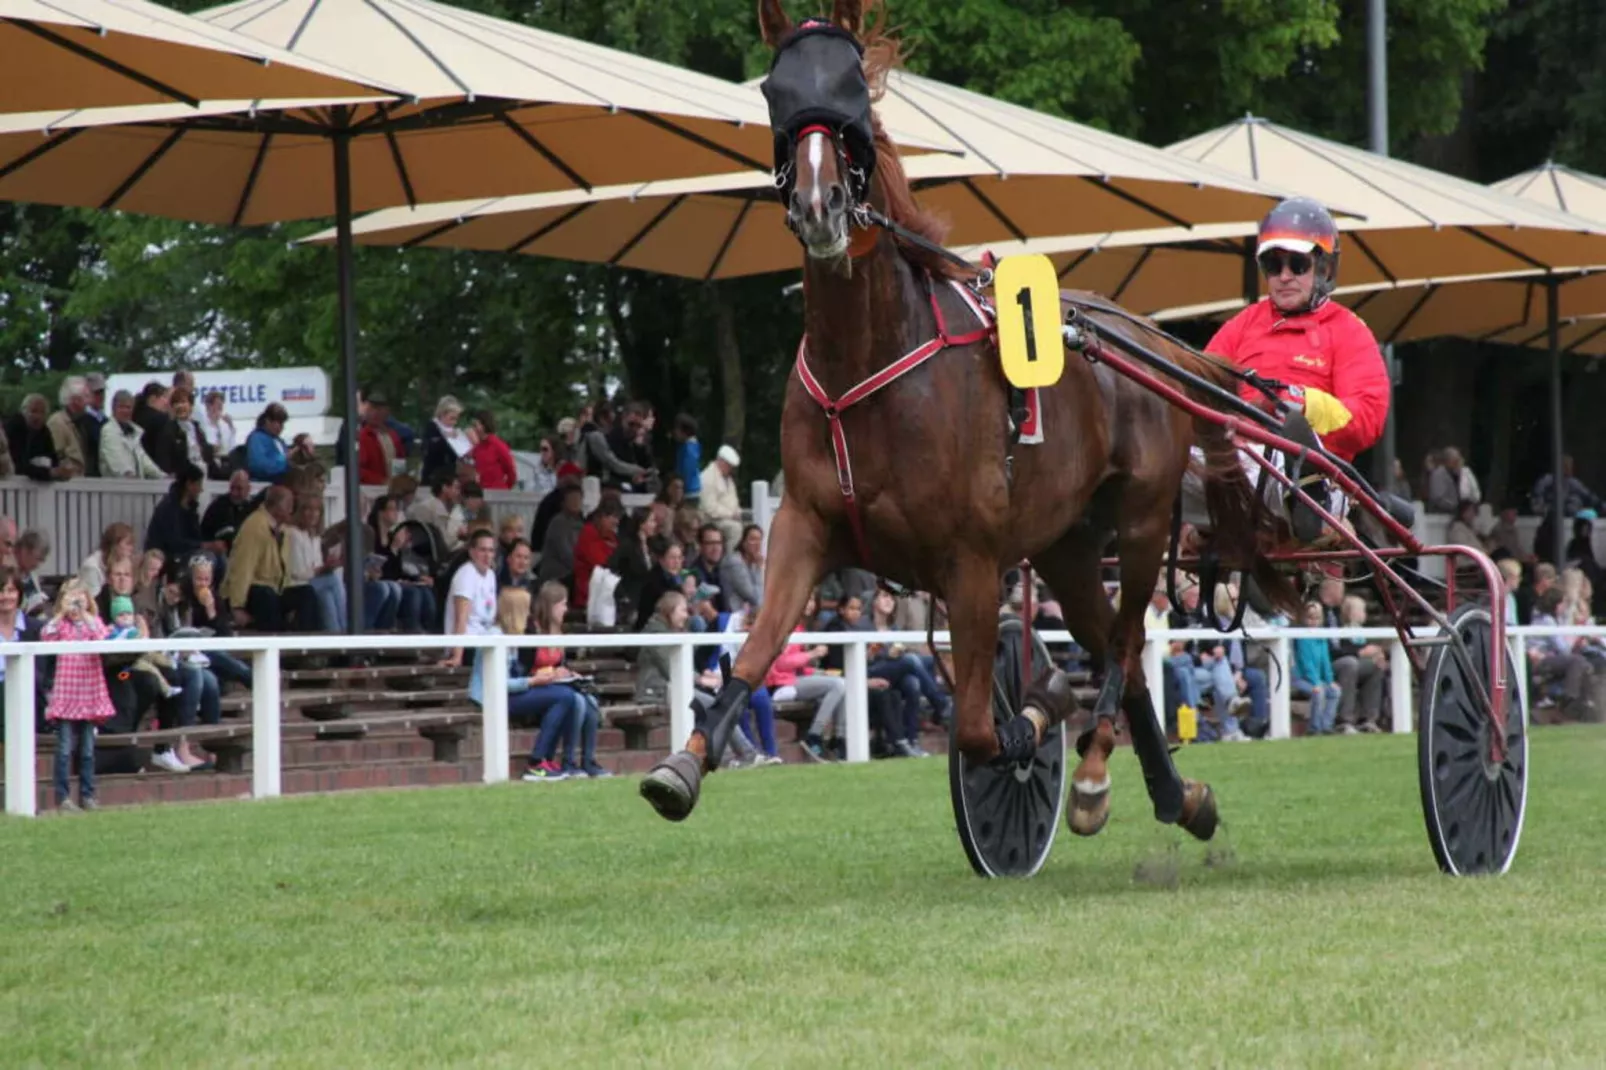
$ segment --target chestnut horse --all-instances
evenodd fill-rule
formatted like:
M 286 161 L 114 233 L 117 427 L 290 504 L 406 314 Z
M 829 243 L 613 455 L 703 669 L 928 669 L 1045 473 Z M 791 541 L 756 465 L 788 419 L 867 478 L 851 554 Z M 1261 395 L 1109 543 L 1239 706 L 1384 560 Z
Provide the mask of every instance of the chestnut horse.
M 900 54 L 895 39 L 864 23 L 860 0 L 836 0 L 831 20 L 792 25 L 777 0 L 759 0 L 761 31 L 777 56 L 765 88 L 777 137 L 777 175 L 788 223 L 805 249 L 805 342 L 787 388 L 782 429 L 785 493 L 771 528 L 764 601 L 728 680 L 683 750 L 658 763 L 641 792 L 667 819 L 682 820 L 696 804 L 704 776 L 718 766 L 732 724 L 786 642 L 816 584 L 831 570 L 851 564 L 946 599 L 952 634 L 956 744 L 972 763 L 1030 756 L 1047 728 L 1073 711 L 1061 673 L 1037 680 L 1021 717 L 996 728 L 991 710 L 1001 573 L 1028 559 L 1064 608 L 1067 625 L 1105 677 L 1073 777 L 1069 825 L 1082 836 L 1097 833 L 1109 815 L 1107 760 L 1115 744 L 1115 718 L 1124 710 L 1157 817 L 1207 839 L 1216 827 L 1215 801 L 1207 785 L 1180 779 L 1151 707 L 1141 663 L 1145 609 L 1166 553 L 1172 510 L 1195 443 L 1201 448 L 1213 546 L 1224 565 L 1254 571 L 1265 587 L 1279 581 L 1252 564 L 1269 539 L 1235 449 L 1220 426 L 1193 418 L 1110 369 L 1068 353 L 1061 382 L 1040 392 L 1042 443 L 1012 444 L 1010 396 L 993 340 L 957 283 L 966 273 L 948 260 L 866 222 L 862 201 L 909 232 L 940 243 L 944 229 L 916 205 L 897 155 L 869 106 Z M 1092 294 L 1071 294 L 1066 297 L 1108 332 L 1139 340 L 1188 371 L 1231 389 L 1225 366 L 1180 348 Z M 941 337 L 952 343 L 867 396 L 825 407 L 924 344 Z M 1114 538 L 1124 599 L 1116 612 L 1101 583 L 1101 558 Z M 852 463 L 839 466 L 836 450 L 845 449 Z M 1280 603 L 1292 592 L 1267 590 Z

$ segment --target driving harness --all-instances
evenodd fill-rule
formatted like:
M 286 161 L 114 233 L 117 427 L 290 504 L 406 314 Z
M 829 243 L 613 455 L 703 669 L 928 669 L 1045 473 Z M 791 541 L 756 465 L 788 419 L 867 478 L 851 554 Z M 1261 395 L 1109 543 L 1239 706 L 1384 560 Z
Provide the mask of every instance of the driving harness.
M 936 326 L 936 336 L 910 351 L 893 363 L 868 377 L 833 399 L 813 374 L 807 359 L 807 334 L 800 342 L 795 364 L 803 386 L 813 400 L 821 406 L 828 420 L 838 479 L 860 564 L 868 568 L 870 558 L 861 513 L 855 491 L 849 449 L 840 418 L 843 413 L 922 365 L 947 348 L 967 346 L 993 338 L 996 329 L 992 310 L 967 287 L 950 279 L 944 281 L 958 294 L 980 326 L 961 334 L 951 334 L 929 272 L 923 275 Z

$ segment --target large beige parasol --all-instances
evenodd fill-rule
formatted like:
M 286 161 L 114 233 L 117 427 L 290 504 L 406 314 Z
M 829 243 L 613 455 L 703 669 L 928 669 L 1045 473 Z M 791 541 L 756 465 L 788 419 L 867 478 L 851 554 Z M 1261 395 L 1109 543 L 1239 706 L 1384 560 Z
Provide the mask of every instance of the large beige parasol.
M 199 13 L 204 22 L 358 74 L 401 91 L 401 101 L 243 100 L 0 117 L 0 199 L 115 208 L 213 223 L 252 224 L 331 215 L 346 232 L 355 210 L 434 200 L 546 190 L 566 190 L 735 170 L 766 170 L 773 150 L 766 112 L 750 89 L 635 56 L 428 0 L 248 0 Z M 356 346 L 350 241 L 338 242 L 341 332 L 348 419 L 356 413 Z M 347 434 L 348 517 L 360 514 L 354 434 Z M 359 570 L 348 574 L 352 622 L 361 621 Z M 360 560 L 360 525 L 352 524 L 348 560 Z
M 923 205 L 947 217 L 953 242 L 1004 240 L 1090 228 L 1164 227 L 1259 218 L 1279 194 L 1255 182 L 1182 160 L 1136 142 L 904 72 L 893 72 L 877 112 L 890 129 L 962 146 L 963 156 L 927 156 L 904 161 Z M 721 278 L 797 269 L 802 255 L 786 228 L 767 173 L 554 194 L 467 201 L 376 213 L 358 222 L 354 232 L 361 243 L 487 249 L 599 262 L 697 278 Z
M 1343 234 L 1340 282 L 1347 287 L 1420 286 L 1450 278 L 1570 270 L 1606 263 L 1606 224 L 1570 215 L 1422 167 L 1309 135 L 1256 118 L 1247 118 L 1178 143 L 1170 150 L 1325 202 L 1342 204 L 1363 218 L 1338 220 Z M 1052 254 L 1067 286 L 1098 290 L 1141 312 L 1236 302 L 1259 293 L 1251 258 L 1254 224 L 1191 233 L 1163 230 L 1115 235 L 1084 235 L 1035 243 L 1031 248 Z M 1485 330 L 1506 325 L 1488 320 Z
M 207 99 L 270 97 L 374 97 L 381 81 L 360 78 L 143 0 L 0 0 L 0 113 L 33 112 L 40 110 L 178 103 L 194 106 Z

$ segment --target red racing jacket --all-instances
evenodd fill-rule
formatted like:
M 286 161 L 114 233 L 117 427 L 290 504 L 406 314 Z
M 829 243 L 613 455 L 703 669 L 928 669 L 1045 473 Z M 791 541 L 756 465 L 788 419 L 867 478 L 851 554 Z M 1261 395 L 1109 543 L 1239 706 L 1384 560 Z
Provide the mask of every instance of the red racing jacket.
M 1329 300 L 1312 313 L 1287 318 L 1275 310 L 1269 299 L 1263 299 L 1241 311 L 1218 330 L 1205 349 L 1286 386 L 1303 388 L 1307 418 L 1327 449 L 1348 461 L 1375 443 L 1382 433 L 1391 400 L 1391 385 L 1376 340 L 1364 322 L 1347 308 Z M 1239 394 L 1258 403 L 1264 400 L 1262 393 L 1245 383 Z

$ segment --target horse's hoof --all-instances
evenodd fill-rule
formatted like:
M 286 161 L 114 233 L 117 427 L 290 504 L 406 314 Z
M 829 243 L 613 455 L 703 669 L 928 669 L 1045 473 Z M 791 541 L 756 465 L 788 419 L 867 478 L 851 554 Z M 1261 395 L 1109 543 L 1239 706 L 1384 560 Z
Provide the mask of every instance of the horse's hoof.
M 1110 782 L 1107 776 L 1102 782 L 1073 781 L 1071 807 L 1067 815 L 1068 826 L 1074 834 L 1089 838 L 1100 832 L 1108 821 L 1110 810 Z
M 640 793 L 663 818 L 672 821 L 683 821 L 694 809 L 698 801 L 702 776 L 702 759 L 691 752 L 682 751 L 673 754 L 656 764 L 644 779 L 640 787 Z
M 1200 841 L 1209 841 L 1213 837 L 1219 822 L 1219 815 L 1213 790 L 1206 783 L 1184 779 L 1184 803 L 1177 824 Z

